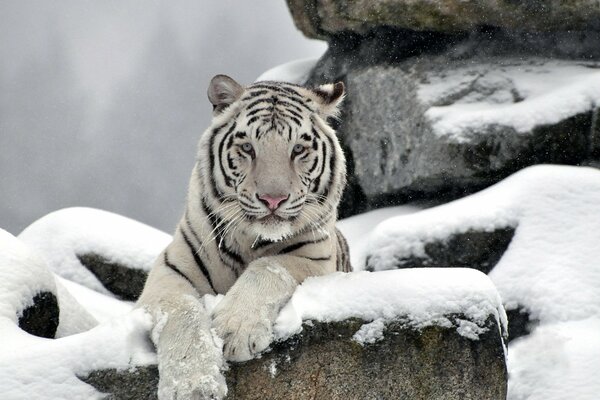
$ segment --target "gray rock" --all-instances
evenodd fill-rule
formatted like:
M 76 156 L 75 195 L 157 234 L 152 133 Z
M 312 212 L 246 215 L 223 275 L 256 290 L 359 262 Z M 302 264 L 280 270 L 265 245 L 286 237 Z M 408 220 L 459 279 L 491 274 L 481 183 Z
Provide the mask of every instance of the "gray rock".
M 473 268 L 488 274 L 498 262 L 504 253 L 511 241 L 515 232 L 513 227 L 497 228 L 492 231 L 482 231 L 470 230 L 466 232 L 453 234 L 443 240 L 429 242 L 424 245 L 424 256 L 398 254 L 394 259 L 396 268 L 415 268 L 430 267 L 445 268 L 452 267 Z M 370 263 L 369 257 L 366 261 L 366 269 L 372 271 L 376 269 Z
M 385 26 L 423 31 L 439 31 L 448 32 L 469 31 L 481 26 L 487 26 L 512 30 L 526 29 L 538 32 L 580 30 L 591 30 L 600 28 L 600 9 L 593 0 L 555 0 L 551 1 L 535 0 L 522 2 L 485 0 L 477 1 L 451 0 L 442 1 L 419 0 L 311 0 L 286 0 L 296 25 L 306 36 L 313 38 L 328 38 L 347 31 L 364 34 L 374 28 Z
M 57 298 L 54 293 L 45 291 L 35 295 L 32 300 L 32 304 L 20 312 L 18 319 L 18 327 L 32 335 L 47 338 L 54 338 L 58 327 L 60 310 Z
M 100 255 L 90 253 L 88 254 L 76 255 L 83 266 L 93 273 L 106 289 L 123 300 L 132 301 L 136 301 L 143 289 L 148 273 L 142 269 L 133 268 L 111 261 Z
M 455 267 L 468 268 L 473 268 L 487 274 L 491 271 L 501 258 L 508 247 L 515 233 L 515 227 L 505 227 L 488 231 L 471 229 L 466 232 L 452 234 L 440 240 L 433 240 L 424 244 L 424 256 L 418 256 L 414 254 L 398 254 L 394 256 L 394 262 L 392 268 L 451 268 Z M 508 342 L 522 336 L 528 335 L 539 322 L 532 319 L 526 308 L 517 306 L 506 310 L 508 321 Z M 376 267 L 367 256 L 366 269 L 372 271 L 376 270 Z
M 462 196 L 488 186 L 529 165 L 547 163 L 578 165 L 598 156 L 598 137 L 597 108 L 592 101 L 576 110 L 572 108 L 571 99 L 560 90 L 544 89 L 541 94 L 554 103 L 551 107 L 574 111 L 557 120 L 547 112 L 529 107 L 529 90 L 520 75 L 525 71 L 535 80 L 559 68 L 578 68 L 583 71 L 600 67 L 600 63 L 575 61 L 570 62 L 538 57 L 470 56 L 461 59 L 448 52 L 436 55 L 423 54 L 386 66 L 370 66 L 324 73 L 324 60 L 313 72 L 312 83 L 330 79 L 332 74 L 343 73 L 347 88 L 347 99 L 341 123 L 338 130 L 350 159 L 350 186 L 341 208 L 343 217 L 381 205 L 402 203 L 412 199 Z M 488 112 L 452 125 L 453 121 L 467 113 L 469 106 L 480 107 Z M 526 127 L 520 122 L 528 118 L 537 122 Z M 368 205 L 356 205 L 356 199 L 364 199 Z
M 305 324 L 302 333 L 274 346 L 272 350 L 258 359 L 239 364 L 232 364 L 226 375 L 229 389 L 228 399 L 408 399 L 412 400 L 493 399 L 505 399 L 507 376 L 501 331 L 494 317 L 484 323 L 487 330 L 475 341 L 457 334 L 456 327 L 431 326 L 418 331 L 406 326 L 402 321 L 389 322 L 385 328 L 382 339 L 370 344 L 360 345 L 351 338 L 364 322 L 356 319 L 341 322 Z M 138 369 L 134 380 L 131 372 L 97 371 L 82 379 L 105 393 L 112 393 L 110 399 L 155 399 L 158 372 L 155 366 Z M 454 321 L 458 324 L 461 316 L 455 316 Z

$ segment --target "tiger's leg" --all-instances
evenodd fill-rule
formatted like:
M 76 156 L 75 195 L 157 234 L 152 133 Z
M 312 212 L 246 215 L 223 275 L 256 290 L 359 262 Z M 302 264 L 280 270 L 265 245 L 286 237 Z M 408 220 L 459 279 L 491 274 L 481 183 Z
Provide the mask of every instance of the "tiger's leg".
M 302 257 L 286 255 L 259 258 L 252 262 L 229 290 L 224 298 L 216 307 L 213 314 L 213 325 L 219 335 L 224 341 L 223 353 L 226 359 L 236 361 L 246 361 L 269 346 L 273 339 L 272 326 L 281 308 L 285 305 L 292 295 L 296 287 L 309 276 L 318 276 L 335 271 L 335 262 L 330 260 L 322 261 L 315 261 Z
M 220 371 L 223 363 L 220 340 L 211 333 L 211 320 L 197 291 L 187 279 L 158 261 L 152 270 L 138 304 L 148 309 L 154 318 L 155 326 L 152 333 L 152 339 L 157 348 L 159 375 L 159 383 L 158 396 L 160 400 L 187 399 L 222 399 L 227 391 L 225 380 Z

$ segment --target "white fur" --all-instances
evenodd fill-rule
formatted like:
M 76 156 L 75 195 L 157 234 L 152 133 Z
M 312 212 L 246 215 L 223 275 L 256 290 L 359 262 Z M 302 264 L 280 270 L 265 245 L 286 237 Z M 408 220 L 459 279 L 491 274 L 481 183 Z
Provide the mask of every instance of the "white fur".
M 252 174 L 234 190 L 226 186 L 223 175 L 211 176 L 210 163 L 214 150 L 211 146 L 212 129 L 228 123 L 243 110 L 243 93 L 238 95 L 235 84 L 221 76 L 214 83 L 214 98 L 224 98 L 223 92 L 236 92 L 236 101 L 222 110 L 217 110 L 212 125 L 200 139 L 198 161 L 191 176 L 186 211 L 174 235 L 173 241 L 157 260 L 138 303 L 149 309 L 155 319 L 154 341 L 157 347 L 160 373 L 159 399 L 223 398 L 228 390 L 221 372 L 224 365 L 223 356 L 230 361 L 246 361 L 267 349 L 273 339 L 272 327 L 279 311 L 289 299 L 297 285 L 310 276 L 321 275 L 336 271 L 339 251 L 335 229 L 336 209 L 345 181 L 345 160 L 334 131 L 324 122 L 324 117 L 336 114 L 343 94 L 329 102 L 308 89 L 293 87 L 316 109 L 302 117 L 302 124 L 290 141 L 287 135 L 273 135 L 258 148 L 256 160 L 239 160 L 246 174 Z M 312 131 L 308 123 L 316 119 L 316 127 L 335 147 L 328 150 L 336 156 L 336 176 L 327 162 L 323 172 L 334 176 L 325 203 L 303 203 L 304 218 L 289 219 L 285 216 L 287 204 L 274 211 L 281 218 L 273 218 L 266 224 L 262 218 L 271 212 L 265 208 L 255 220 L 240 217 L 243 210 L 236 201 L 227 202 L 222 199 L 239 197 L 243 191 L 248 194 L 245 201 L 252 202 L 254 210 L 264 206 L 256 198 L 259 193 L 287 193 L 299 200 L 308 193 L 308 187 L 302 185 L 296 169 L 300 167 L 291 160 L 290 151 L 301 132 Z M 201 299 L 201 295 L 214 292 L 227 294 L 212 312 L 212 320 Z M 207 217 L 203 201 L 221 220 L 224 233 L 222 238 L 215 238 L 214 221 Z M 229 257 L 223 246 L 237 253 L 247 264 L 237 270 L 223 260 Z M 222 193 L 223 198 L 214 198 L 211 191 L 213 178 Z M 252 247 L 260 238 L 276 242 L 259 249 Z M 315 242 L 279 254 L 291 245 L 308 241 Z M 209 282 L 197 263 L 199 256 L 210 277 Z M 238 115 L 238 127 L 243 128 L 249 119 Z M 324 214 L 315 222 L 314 215 L 319 209 Z M 334 90 L 332 85 L 319 90 Z

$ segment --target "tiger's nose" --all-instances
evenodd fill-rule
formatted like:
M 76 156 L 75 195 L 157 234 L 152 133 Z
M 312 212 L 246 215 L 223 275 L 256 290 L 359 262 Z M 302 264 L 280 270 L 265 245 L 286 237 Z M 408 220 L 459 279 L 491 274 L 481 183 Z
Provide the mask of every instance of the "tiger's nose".
M 280 205 L 282 203 L 288 199 L 289 198 L 289 194 L 284 196 L 282 195 L 272 195 L 268 194 L 258 195 L 257 193 L 257 198 L 266 205 L 269 210 L 273 211 L 277 209 Z

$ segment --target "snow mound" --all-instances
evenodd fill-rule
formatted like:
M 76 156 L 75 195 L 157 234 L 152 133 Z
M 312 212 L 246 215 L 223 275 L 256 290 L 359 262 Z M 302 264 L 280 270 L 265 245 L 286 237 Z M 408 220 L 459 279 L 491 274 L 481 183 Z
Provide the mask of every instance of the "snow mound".
M 311 58 L 306 58 L 293 61 L 277 66 L 266 71 L 257 78 L 255 82 L 264 81 L 276 81 L 287 82 L 302 85 L 307 81 L 309 73 L 316 64 L 319 59 Z
M 389 320 L 401 320 L 409 327 L 419 329 L 434 325 L 449 327 L 454 326 L 455 322 L 452 318 L 459 316 L 459 327 L 464 325 L 463 320 L 473 323 L 483 330 L 485 323 L 490 316 L 496 320 L 501 328 L 501 335 L 506 332 L 506 317 L 498 292 L 488 277 L 479 271 L 468 269 L 432 269 L 410 269 L 372 273 L 364 271 L 346 274 L 338 273 L 308 279 L 298 287 L 289 303 L 283 308 L 276 322 L 274 331 L 279 338 L 286 338 L 301 331 L 303 320 L 314 320 L 324 322 L 340 321 L 352 318 L 373 321 L 380 319 Z M 469 331 L 466 337 L 477 340 L 477 335 Z
M 98 391 L 77 378 L 95 370 L 108 368 L 127 369 L 137 365 L 147 365 L 156 363 L 156 359 L 148 337 L 148 332 L 151 326 L 151 317 L 138 309 L 128 315 L 102 324 L 95 328 L 80 334 L 58 339 L 44 339 L 29 335 L 19 329 L 15 324 L 4 317 L 0 317 L 0 335 L 3 339 L 0 343 L 0 389 L 3 399 L 11 400 L 30 399 L 40 400 L 71 399 L 96 399 L 105 398 Z
M 365 263 L 367 241 L 363 239 L 369 236 L 378 224 L 383 221 L 394 216 L 405 215 L 419 211 L 420 208 L 413 206 L 397 206 L 393 207 L 384 208 L 357 215 L 338 221 L 336 226 L 342 233 L 350 245 L 349 248 L 352 266 L 354 271 L 359 271 L 364 269 Z
M 450 137 L 458 142 L 470 141 L 476 136 L 495 131 L 490 127 L 499 126 L 509 127 L 520 133 L 526 133 L 538 126 L 555 124 L 578 114 L 591 111 L 600 101 L 600 64 L 596 62 L 585 62 L 539 59 L 532 58 L 524 64 L 523 60 L 496 60 L 496 62 L 476 64 L 450 70 L 445 69 L 439 74 L 431 74 L 419 89 L 419 100 L 432 106 L 425 114 L 432 121 L 434 130 L 438 135 Z
M 6 231 L 0 229 L 0 281 L 2 285 L 0 292 L 0 317 L 7 318 L 16 324 L 18 314 L 32 304 L 32 300 L 36 294 L 43 292 L 49 292 L 55 295 L 57 291 L 53 276 L 40 256 L 32 252 L 26 245 Z
M 55 275 L 50 271 L 41 255 L 7 232 L 0 230 L 0 338 L 0 390 L 3 399 L 93 399 L 103 397 L 94 389 L 76 377 L 101 368 L 125 369 L 133 366 L 155 363 L 155 357 L 148 339 L 148 333 L 151 323 L 149 316 L 138 310 L 114 320 L 110 320 L 101 325 L 85 310 L 68 290 L 66 285 L 55 281 Z M 18 315 L 24 308 L 29 307 L 34 296 L 42 292 L 50 292 L 58 298 L 60 322 L 56 334 L 57 339 L 46 339 L 31 335 L 20 329 L 17 324 Z
M 108 261 L 124 265 L 131 268 L 149 271 L 155 259 L 171 240 L 170 235 L 131 219 L 108 212 L 89 208 L 67 208 L 49 214 L 30 225 L 19 235 L 19 239 L 37 251 L 46 262 L 52 271 L 62 277 L 107 295 L 112 295 L 91 272 L 81 264 L 78 256 L 86 254 L 100 255 Z
M 368 265 L 378 271 L 393 268 L 398 259 L 424 255 L 424 247 L 427 243 L 445 240 L 455 234 L 472 230 L 487 231 L 509 226 L 516 228 L 514 236 L 506 251 L 489 276 L 498 289 L 507 309 L 524 309 L 539 324 L 530 335 L 520 338 L 509 344 L 508 358 L 509 376 L 509 400 L 532 399 L 559 400 L 570 398 L 585 399 L 597 398 L 600 388 L 600 381 L 594 375 L 600 368 L 600 248 L 600 171 L 593 168 L 557 166 L 536 166 L 528 168 L 477 194 L 440 206 L 409 215 L 391 218 L 379 225 L 370 237 L 367 249 Z
M 507 226 L 516 227 L 516 232 L 510 245 L 499 262 L 490 273 L 490 277 L 500 292 L 508 310 L 524 305 L 534 319 L 549 322 L 579 319 L 600 315 L 600 269 L 597 264 L 600 257 L 600 220 L 591 216 L 600 215 L 600 171 L 590 168 L 558 166 L 537 166 L 528 168 L 485 190 L 469 197 L 410 215 L 392 218 L 380 224 L 369 238 L 368 265 L 378 271 L 392 268 L 396 256 L 412 255 L 423 256 L 426 243 L 446 238 L 453 234 L 476 230 L 490 231 Z

